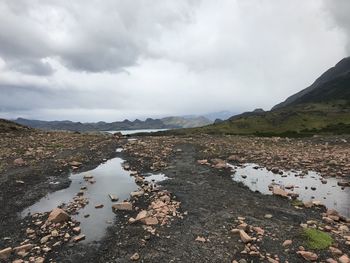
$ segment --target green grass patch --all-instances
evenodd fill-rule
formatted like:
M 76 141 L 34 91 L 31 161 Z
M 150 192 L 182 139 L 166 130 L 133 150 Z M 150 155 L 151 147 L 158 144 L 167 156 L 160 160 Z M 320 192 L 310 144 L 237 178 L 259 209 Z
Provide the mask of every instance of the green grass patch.
M 294 206 L 303 206 L 303 202 L 302 201 L 298 199 L 295 199 L 291 201 L 291 204 Z
M 322 250 L 327 248 L 332 245 L 333 241 L 333 239 L 329 234 L 319 230 L 310 228 L 306 228 L 305 230 L 304 228 L 302 235 L 305 240 L 305 246 L 309 249 Z

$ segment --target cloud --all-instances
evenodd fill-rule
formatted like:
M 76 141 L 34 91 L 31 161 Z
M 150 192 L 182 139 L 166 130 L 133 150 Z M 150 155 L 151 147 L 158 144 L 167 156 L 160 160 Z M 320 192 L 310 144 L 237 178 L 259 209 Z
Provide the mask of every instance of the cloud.
M 25 116 L 29 118 L 52 119 L 69 119 L 85 121 L 96 120 L 116 120 L 124 118 L 142 118 L 153 116 L 199 114 L 215 111 L 228 110 L 239 112 L 260 107 L 268 109 L 288 96 L 308 86 L 321 74 L 349 53 L 349 23 L 345 13 L 347 1 L 305 1 L 301 4 L 295 1 L 270 1 L 262 0 L 240 1 L 225 0 L 217 2 L 206 0 L 157 0 L 150 5 L 147 0 L 131 1 L 47 1 L 8 0 L 0 2 L 0 115 L 8 117 Z

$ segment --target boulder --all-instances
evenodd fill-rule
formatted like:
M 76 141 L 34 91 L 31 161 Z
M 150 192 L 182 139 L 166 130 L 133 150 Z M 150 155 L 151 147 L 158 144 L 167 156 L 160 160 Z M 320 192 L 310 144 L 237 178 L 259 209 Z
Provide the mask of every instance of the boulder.
M 59 208 L 54 208 L 49 215 L 48 220 L 49 221 L 55 223 L 67 222 L 70 218 L 70 217 L 64 210 Z

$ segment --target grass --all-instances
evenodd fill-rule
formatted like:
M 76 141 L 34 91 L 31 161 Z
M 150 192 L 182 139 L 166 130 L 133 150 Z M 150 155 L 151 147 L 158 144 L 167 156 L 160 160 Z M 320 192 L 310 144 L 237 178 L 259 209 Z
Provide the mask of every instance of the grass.
M 303 206 L 303 202 L 301 200 L 297 199 L 293 200 L 292 200 L 291 204 L 294 206 Z
M 321 250 L 325 249 L 332 245 L 333 241 L 333 239 L 329 234 L 319 230 L 310 228 L 307 228 L 303 230 L 303 234 L 302 235 L 305 240 L 305 245 L 308 249 Z

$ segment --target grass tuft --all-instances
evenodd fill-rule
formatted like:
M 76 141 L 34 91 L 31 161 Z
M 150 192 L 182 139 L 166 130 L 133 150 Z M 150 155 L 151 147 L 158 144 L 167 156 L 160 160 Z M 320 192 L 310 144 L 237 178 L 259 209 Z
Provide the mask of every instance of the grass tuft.
M 322 250 L 327 248 L 332 245 L 333 241 L 333 239 L 329 234 L 319 230 L 310 228 L 307 228 L 303 230 L 303 237 L 305 240 L 305 246 L 309 249 Z

